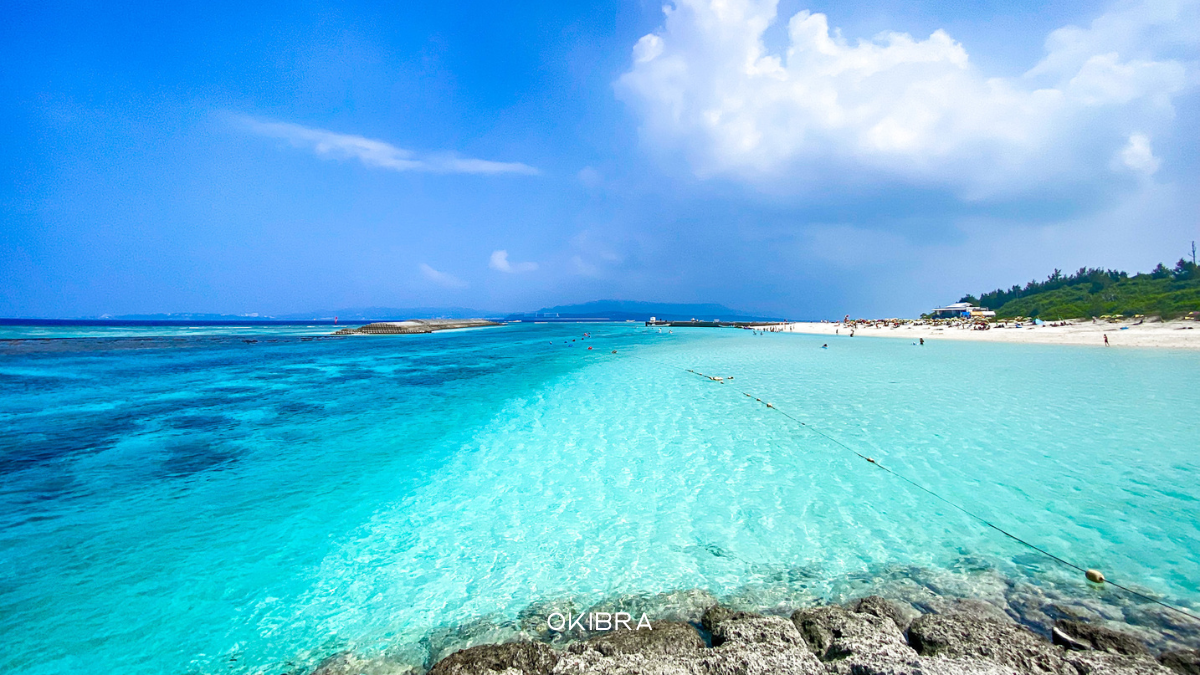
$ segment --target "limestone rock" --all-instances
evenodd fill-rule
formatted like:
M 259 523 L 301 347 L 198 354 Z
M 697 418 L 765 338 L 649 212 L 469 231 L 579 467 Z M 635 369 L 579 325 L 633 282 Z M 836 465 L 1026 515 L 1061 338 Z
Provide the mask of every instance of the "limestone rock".
M 857 600 L 849 605 L 849 609 L 853 612 L 873 615 L 878 617 L 891 619 L 898 629 L 902 632 L 906 630 L 910 622 L 909 618 L 905 615 L 897 605 L 879 596 L 868 596 Z
M 738 618 L 759 617 L 761 614 L 751 612 L 735 611 L 724 606 L 720 605 L 715 605 L 706 609 L 701 618 L 701 624 L 706 631 L 712 632 L 716 624 L 729 619 Z
M 1071 620 L 1058 620 L 1054 627 L 1053 637 L 1054 643 L 1072 649 L 1089 649 L 1127 655 L 1148 655 L 1145 645 L 1132 636 L 1100 626 Z
M 1027 673 L 1060 673 L 1064 675 L 1078 675 L 1076 670 L 1065 658 L 1063 650 L 1016 624 L 982 617 L 979 613 L 925 615 L 915 620 L 908 630 L 909 644 L 922 656 L 943 656 L 951 658 L 972 658 L 983 659 Z
M 1161 654 L 1158 659 L 1162 665 L 1181 675 L 1200 675 L 1200 650 L 1172 650 Z
M 813 609 L 799 610 L 793 614 L 792 621 L 810 649 L 824 662 L 854 656 L 873 656 L 893 660 L 903 660 L 915 657 L 916 653 L 907 643 L 893 619 L 870 614 L 849 611 L 839 606 L 828 606 Z
M 719 646 L 731 641 L 741 644 L 768 644 L 801 647 L 805 647 L 805 642 L 793 623 L 781 617 L 759 616 L 737 616 L 716 623 L 712 631 L 713 645 Z
M 482 645 L 458 651 L 441 660 L 429 671 L 429 675 L 486 675 L 513 670 L 524 675 L 549 675 L 559 661 L 560 655 L 548 645 L 532 642 L 517 642 L 504 644 Z
M 690 624 L 676 622 L 656 622 L 651 630 L 624 630 L 601 633 L 586 641 L 571 645 L 569 651 L 574 654 L 581 654 L 588 650 L 594 650 L 606 656 L 613 656 L 617 654 L 670 655 L 694 653 L 708 648 L 700 636 Z
M 560 660 L 554 670 L 556 675 L 827 675 L 826 670 L 807 648 L 793 625 L 782 617 L 764 617 L 733 612 L 725 613 L 713 612 L 709 616 L 715 638 L 720 640 L 721 646 L 710 649 L 696 645 L 697 634 L 688 625 L 680 624 L 670 630 L 674 640 L 683 639 L 684 647 L 667 647 L 644 636 L 632 637 L 622 645 L 627 651 L 607 650 L 598 646 L 607 643 L 612 646 L 611 640 L 597 639 L 592 646 L 569 650 Z M 690 635 L 684 632 L 684 627 L 692 631 Z

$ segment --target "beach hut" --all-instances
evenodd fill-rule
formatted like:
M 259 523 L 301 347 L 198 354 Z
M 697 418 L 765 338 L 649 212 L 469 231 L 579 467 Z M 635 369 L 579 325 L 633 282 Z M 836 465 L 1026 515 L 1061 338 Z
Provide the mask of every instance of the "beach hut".
M 995 316 L 995 312 L 982 307 L 978 307 L 966 302 L 958 302 L 942 307 L 934 308 L 930 313 L 930 318 L 990 318 Z

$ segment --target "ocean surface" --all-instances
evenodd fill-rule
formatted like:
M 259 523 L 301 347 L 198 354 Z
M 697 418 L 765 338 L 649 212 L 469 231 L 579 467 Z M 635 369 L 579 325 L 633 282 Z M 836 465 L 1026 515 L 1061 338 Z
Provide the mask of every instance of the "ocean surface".
M 696 589 L 745 606 L 782 607 L 847 597 L 908 575 L 993 584 L 998 576 L 1104 603 L 1120 599 L 1089 587 L 1079 576 L 858 458 L 832 438 L 1055 554 L 1179 606 L 1200 608 L 1200 354 L 1195 352 L 926 341 L 752 333 L 730 329 L 649 330 L 639 324 L 519 325 L 426 335 L 329 338 L 330 326 L 247 327 L 0 328 L 0 504 L 0 673 L 302 673 L 344 649 L 422 665 L 434 643 L 464 626 L 501 625 L 563 607 Z M 809 425 L 798 424 L 753 399 L 757 396 Z M 735 377 L 720 384 L 685 371 Z

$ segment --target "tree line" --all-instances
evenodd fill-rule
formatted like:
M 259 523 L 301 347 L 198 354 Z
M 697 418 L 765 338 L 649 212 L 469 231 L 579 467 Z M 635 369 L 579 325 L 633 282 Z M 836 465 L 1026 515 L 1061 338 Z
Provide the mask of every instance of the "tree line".
M 1115 284 L 1131 279 L 1156 279 L 1176 281 L 1190 281 L 1200 279 L 1200 269 L 1194 261 L 1189 261 L 1181 258 L 1172 269 L 1160 263 L 1149 273 L 1140 273 L 1131 277 L 1127 272 L 1109 269 L 1083 267 L 1072 274 L 1063 274 L 1062 270 L 1056 269 L 1043 281 L 1032 280 L 1024 286 L 1015 285 L 1008 289 L 999 289 L 976 296 L 969 294 L 960 299 L 959 302 L 968 302 L 974 305 L 994 309 L 1000 309 L 1006 304 L 1015 300 L 1064 288 L 1079 286 L 1087 286 L 1086 290 L 1091 294 L 1101 293 Z

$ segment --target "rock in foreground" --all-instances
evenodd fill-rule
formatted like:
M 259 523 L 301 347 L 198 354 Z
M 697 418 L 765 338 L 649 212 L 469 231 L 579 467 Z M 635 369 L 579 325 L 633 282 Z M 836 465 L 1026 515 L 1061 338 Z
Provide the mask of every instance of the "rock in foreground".
M 1016 675 L 1024 673 L 1050 673 L 1068 675 L 1173 675 L 1191 666 L 1191 653 L 1172 654 L 1160 664 L 1133 637 L 1076 622 L 1060 627 L 1060 632 L 1073 636 L 1069 647 L 1055 644 L 998 614 L 976 611 L 970 603 L 949 607 L 945 613 L 921 615 L 909 625 L 904 614 L 882 598 L 871 597 L 843 605 L 797 610 L 790 619 L 712 607 L 705 613 L 699 625 L 662 621 L 649 630 L 602 633 L 561 652 L 541 643 L 516 643 L 475 647 L 452 654 L 435 665 L 430 675 L 478 674 L 531 675 Z M 711 648 L 701 636 L 711 634 Z

